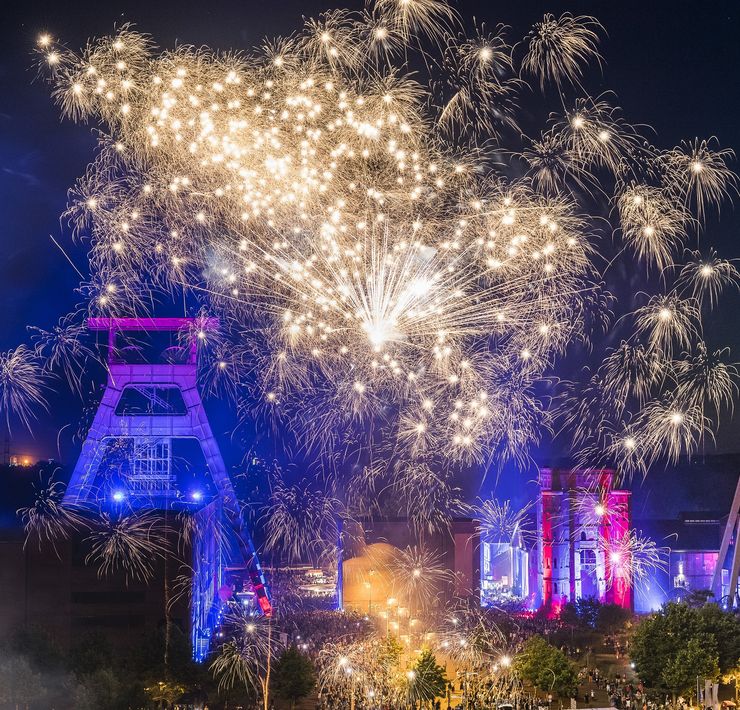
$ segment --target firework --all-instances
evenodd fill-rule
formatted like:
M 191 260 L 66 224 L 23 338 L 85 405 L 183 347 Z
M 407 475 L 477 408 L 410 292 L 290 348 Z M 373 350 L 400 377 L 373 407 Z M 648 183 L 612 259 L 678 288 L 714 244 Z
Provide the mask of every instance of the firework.
M 502 502 L 497 499 L 491 499 L 482 502 L 475 512 L 482 537 L 488 541 L 495 542 L 513 543 L 519 535 L 526 540 L 530 539 L 533 533 L 529 516 L 532 506 L 531 502 L 520 509 L 514 508 L 508 499 Z
M 691 297 L 702 305 L 706 299 L 710 308 L 715 306 L 722 292 L 729 286 L 737 287 L 740 280 L 740 275 L 734 265 L 728 261 L 718 258 L 715 251 L 711 250 L 707 258 L 703 258 L 699 252 L 692 252 L 692 259 L 682 266 L 676 287 L 689 291 Z
M 29 507 L 20 508 L 17 512 L 22 521 L 26 537 L 24 547 L 31 542 L 36 542 L 40 551 L 43 545 L 50 544 L 57 555 L 56 545 L 59 541 L 69 539 L 73 533 L 89 526 L 83 511 L 71 505 L 63 505 L 63 500 L 66 487 L 64 483 L 54 480 L 53 476 L 46 482 L 40 480 L 38 486 L 34 485 L 34 501 Z
M 20 345 L 15 349 L 0 353 L 0 411 L 4 416 L 9 430 L 12 418 L 17 418 L 24 426 L 29 427 L 35 408 L 46 406 L 44 394 L 45 386 L 45 379 L 42 365 L 35 353 L 24 345 Z
M 436 529 L 448 516 L 455 490 L 446 473 L 451 465 L 522 462 L 555 421 L 588 465 L 618 465 L 629 473 L 692 450 L 712 434 L 716 423 L 705 415 L 725 406 L 735 383 L 734 368 L 701 361 L 702 311 L 717 304 L 722 287 L 736 283 L 735 268 L 715 256 L 682 266 L 677 257 L 699 231 L 706 213 L 736 193 L 730 152 L 700 139 L 661 153 L 604 96 L 590 97 L 582 86 L 588 64 L 599 63 L 599 23 L 592 17 L 546 15 L 527 37 L 521 60 L 503 30 L 478 27 L 468 37 L 458 17 L 444 0 L 378 0 L 360 12 L 337 10 L 307 21 L 302 32 L 268 42 L 251 56 L 185 47 L 160 53 L 150 38 L 126 27 L 74 54 L 46 36 L 39 48 L 63 114 L 103 128 L 98 154 L 71 194 L 67 215 L 73 234 L 90 239 L 90 275 L 81 287 L 90 313 L 140 315 L 181 292 L 221 318 L 226 332 L 202 351 L 206 389 L 235 397 L 241 415 L 290 424 L 304 446 L 326 459 L 338 453 L 376 451 L 393 462 L 383 472 L 389 491 L 419 498 L 418 529 Z M 620 348 L 602 353 L 604 364 L 554 399 L 542 395 L 560 358 L 584 343 L 595 346 L 594 327 L 606 328 Z M 614 302 L 601 285 L 601 265 L 620 259 L 629 274 L 657 267 L 661 273 L 633 314 Z M 302 530 L 288 510 L 301 492 L 278 489 L 270 545 L 295 555 Z M 558 103 L 546 126 L 528 127 L 520 76 L 557 89 Z M 364 461 L 348 489 L 374 482 Z M 599 237 L 613 234 L 619 245 L 613 259 Z M 318 525 L 330 529 L 325 512 L 317 512 Z
M 617 204 L 623 236 L 627 246 L 632 249 L 638 258 L 661 268 L 671 265 L 673 254 L 686 239 L 689 215 L 680 203 L 676 204 L 671 195 L 663 189 L 650 186 L 639 186 L 627 189 L 620 197 Z
M 326 644 L 318 656 L 319 684 L 322 692 L 329 692 L 343 698 L 351 704 L 353 696 L 356 701 L 363 699 L 372 705 L 384 703 L 394 706 L 399 706 L 405 701 L 408 689 L 408 675 L 401 670 L 403 652 L 403 648 L 393 637 L 381 638 L 372 636 L 355 640 L 338 641 Z
M 576 489 L 572 498 L 572 504 L 578 524 L 571 533 L 573 541 L 581 539 L 584 532 L 589 539 L 597 539 L 601 534 L 602 530 L 612 528 L 614 524 L 619 522 L 627 517 L 628 512 L 622 500 L 610 501 L 608 489 L 597 484 L 591 487 L 581 488 Z
M 163 528 L 160 517 L 155 511 L 145 510 L 140 512 L 117 514 L 102 512 L 97 524 L 86 539 L 91 548 L 85 560 L 87 564 L 97 565 L 99 576 L 107 576 L 120 572 L 125 575 L 126 582 L 137 580 L 147 582 L 153 578 L 155 560 L 164 558 L 168 550 L 166 532 Z
M 668 550 L 657 546 L 655 542 L 632 529 L 620 538 L 600 540 L 600 548 L 605 557 L 607 570 L 606 583 L 609 588 L 619 579 L 626 580 L 627 584 L 631 584 L 638 587 L 658 571 L 667 569 Z
M 70 322 L 68 317 L 62 319 L 59 324 L 49 331 L 36 327 L 30 328 L 34 332 L 35 346 L 34 350 L 46 368 L 52 372 L 59 372 L 73 391 L 82 394 L 82 376 L 89 361 L 97 361 L 96 353 L 85 343 L 86 330 L 83 326 Z
M 453 581 L 453 577 L 439 554 L 430 550 L 423 546 L 410 546 L 402 550 L 392 565 L 392 579 L 400 597 L 404 599 L 412 610 L 422 612 L 433 605 L 438 596 L 442 594 L 444 585 Z
M 528 37 L 527 53 L 522 64 L 523 69 L 538 78 L 543 89 L 547 83 L 552 82 L 559 86 L 564 83 L 575 83 L 581 78 L 584 67 L 594 60 L 600 59 L 597 47 L 601 26 L 595 18 L 587 16 L 573 16 L 568 12 L 557 18 L 551 14 L 546 14 L 541 22 L 537 23 Z
M 273 637 L 271 620 L 262 616 L 252 616 L 239 605 L 234 605 L 224 619 L 223 628 L 227 630 L 221 633 L 226 640 L 222 643 L 215 658 L 209 668 L 218 682 L 219 689 L 229 689 L 239 684 L 249 689 L 261 688 L 264 693 L 266 676 L 272 654 L 279 644 Z
M 329 497 L 322 491 L 311 490 L 306 483 L 291 486 L 277 479 L 273 484 L 272 493 L 263 513 L 266 534 L 265 549 L 278 555 L 289 562 L 304 560 L 307 556 L 316 562 L 326 561 L 327 555 L 334 555 L 339 534 L 338 522 L 339 502 Z
M 683 199 L 685 203 L 695 205 L 698 218 L 703 221 L 708 206 L 717 206 L 725 199 L 730 197 L 731 192 L 737 193 L 737 178 L 726 164 L 736 156 L 731 149 L 713 149 L 717 139 L 703 140 L 696 139 L 692 142 L 686 142 L 661 156 L 674 194 Z
M 454 659 L 468 670 L 476 671 L 486 667 L 487 672 L 507 652 L 502 650 L 505 645 L 505 638 L 494 618 L 483 609 L 472 604 L 460 603 L 449 609 L 443 618 L 439 629 L 437 646 L 440 652 Z

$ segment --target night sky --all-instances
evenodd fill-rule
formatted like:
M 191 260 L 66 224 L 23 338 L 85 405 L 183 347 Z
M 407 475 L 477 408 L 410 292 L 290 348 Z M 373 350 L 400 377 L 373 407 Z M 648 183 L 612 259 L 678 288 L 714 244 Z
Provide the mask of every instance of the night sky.
M 73 291 L 80 280 L 50 238 L 57 239 L 84 270 L 84 249 L 70 244 L 70 235 L 60 226 L 59 217 L 64 208 L 67 188 L 83 173 L 95 147 L 91 127 L 61 121 L 44 83 L 36 78 L 31 53 L 37 36 L 45 30 L 74 49 L 84 45 L 88 37 L 109 33 L 117 23 L 131 22 L 152 35 L 163 49 L 181 43 L 247 50 L 266 36 L 289 33 L 299 26 L 301 15 L 314 15 L 335 5 L 317 0 L 264 2 L 219 0 L 196 2 L 164 0 L 113 2 L 35 0 L 5 4 L 0 14 L 0 206 L 2 216 L 0 242 L 0 350 L 30 340 L 26 325 L 51 326 L 80 300 Z M 722 146 L 740 151 L 740 41 L 740 6 L 727 0 L 708 3 L 624 0 L 607 3 L 521 0 L 507 3 L 467 0 L 456 3 L 461 14 L 493 26 L 500 22 L 511 25 L 510 40 L 520 39 L 544 12 L 595 15 L 607 29 L 600 48 L 606 61 L 602 73 L 594 67 L 585 80 L 593 95 L 613 88 L 629 122 L 649 124 L 656 132 L 655 145 L 671 148 L 685 138 L 718 136 Z M 66 396 L 54 396 L 51 415 L 42 417 L 32 437 L 18 429 L 13 432 L 12 450 L 41 457 L 56 456 L 70 463 L 76 453 L 67 429 L 60 438 L 61 451 L 57 454 L 57 431 L 79 417 L 79 406 Z M 700 246 L 714 246 L 724 258 L 740 257 L 740 211 L 727 205 L 719 222 L 710 220 Z M 712 346 L 729 345 L 736 360 L 740 351 L 740 297 L 726 299 L 711 327 Z M 718 440 L 721 451 L 740 451 L 737 420 L 726 424 Z M 229 421 L 216 422 L 222 433 L 228 429 Z M 354 0 L 343 5 L 359 9 L 361 2 Z

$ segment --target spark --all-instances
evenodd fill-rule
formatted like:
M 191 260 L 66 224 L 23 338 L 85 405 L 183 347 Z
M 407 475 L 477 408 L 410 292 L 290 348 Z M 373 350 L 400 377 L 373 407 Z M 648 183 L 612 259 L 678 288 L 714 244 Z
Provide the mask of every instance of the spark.
M 547 15 L 531 30 L 519 59 L 504 27 L 463 34 L 455 11 L 443 0 L 376 0 L 361 11 L 334 10 L 311 19 L 291 37 L 268 41 L 251 56 L 184 47 L 160 52 L 149 37 L 124 27 L 75 54 L 50 40 L 37 48 L 51 82 L 53 96 L 65 116 L 101 127 L 99 151 L 71 193 L 65 221 L 89 246 L 90 278 L 80 286 L 82 314 L 141 315 L 157 310 L 158 302 L 186 292 L 227 325 L 221 343 L 202 342 L 208 388 L 235 398 L 242 418 L 263 417 L 275 426 L 290 425 L 301 445 L 325 458 L 350 448 L 381 451 L 392 462 L 379 475 L 418 529 L 439 529 L 461 498 L 447 470 L 488 461 L 522 463 L 556 420 L 587 464 L 621 464 L 631 472 L 690 451 L 716 428 L 705 414 L 725 405 L 735 377 L 733 369 L 680 364 L 699 349 L 703 311 L 714 306 L 725 286 L 737 284 L 735 268 L 711 255 L 684 267 L 676 262 L 708 212 L 736 194 L 730 152 L 700 139 L 662 153 L 603 96 L 590 98 L 582 85 L 588 65 L 599 64 L 599 23 L 589 16 Z M 659 270 L 661 281 L 631 314 L 602 288 L 604 234 L 612 231 L 619 246 L 620 273 Z M 42 399 L 40 369 L 32 353 L 20 350 L 1 359 L 3 411 L 15 408 L 25 422 Z M 624 344 L 606 351 L 586 383 L 563 384 L 564 397 L 542 398 L 560 359 L 584 343 L 594 347 L 598 327 L 606 331 L 604 342 Z M 556 110 L 546 125 L 529 130 L 523 76 L 557 90 Z M 40 337 L 38 357 L 47 357 L 61 341 L 56 368 L 69 371 L 87 353 L 76 348 L 73 331 Z M 299 492 L 278 488 L 273 549 L 287 529 L 286 555 L 300 536 L 290 509 Z M 351 482 L 372 486 L 377 472 L 370 465 Z M 568 84 L 583 90 L 574 102 L 560 94 Z M 512 166 L 500 165 L 493 155 L 513 154 Z M 427 69 L 409 78 L 408 65 Z
M 36 408 L 46 408 L 46 403 L 44 393 L 46 386 L 42 362 L 33 350 L 24 345 L 20 345 L 14 349 L 0 353 L 0 414 L 4 415 L 8 429 L 10 430 L 12 418 L 17 418 L 26 428 L 30 428 L 30 423 Z
M 87 538 L 91 548 L 85 563 L 96 565 L 98 569 L 98 574 L 102 577 L 120 573 L 124 574 L 126 581 L 135 580 L 147 582 L 153 578 L 155 560 L 164 558 L 167 552 L 166 532 L 157 513 L 148 509 L 137 513 L 123 513 L 119 515 L 103 512 Z

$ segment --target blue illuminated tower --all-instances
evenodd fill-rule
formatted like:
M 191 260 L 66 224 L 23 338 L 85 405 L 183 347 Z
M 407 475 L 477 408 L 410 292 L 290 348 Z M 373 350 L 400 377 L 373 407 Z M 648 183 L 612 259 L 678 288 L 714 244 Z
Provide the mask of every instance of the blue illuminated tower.
M 136 508 L 147 507 L 162 510 L 176 510 L 187 502 L 189 509 L 196 505 L 195 522 L 198 533 L 193 542 L 191 625 L 194 658 L 201 661 L 207 653 L 223 602 L 219 595 L 225 569 L 236 562 L 219 542 L 219 531 L 225 523 L 234 534 L 242 564 L 247 567 L 252 593 L 262 612 L 270 615 L 271 604 L 254 546 L 243 520 L 237 497 L 209 423 L 197 385 L 197 340 L 218 327 L 218 319 L 166 318 L 90 318 L 87 323 L 88 329 L 108 332 L 108 380 L 67 489 L 64 502 L 81 505 L 102 499 Z M 177 439 L 193 439 L 199 443 L 216 493 L 210 500 L 200 500 L 201 493 L 179 490 L 172 468 L 172 442 Z M 164 333 L 176 334 L 178 343 L 148 361 L 138 346 L 120 346 L 119 335 L 126 333 Z M 102 464 L 116 446 L 130 453 L 130 465 L 112 477 Z

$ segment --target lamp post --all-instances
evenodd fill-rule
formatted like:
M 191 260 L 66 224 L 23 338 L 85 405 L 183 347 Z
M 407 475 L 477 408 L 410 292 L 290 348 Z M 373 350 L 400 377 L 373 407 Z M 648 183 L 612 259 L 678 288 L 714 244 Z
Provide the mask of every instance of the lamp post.
M 550 687 L 548 695 L 548 707 L 550 707 L 552 703 L 552 693 L 556 679 L 555 672 L 550 668 L 544 669 L 551 673 L 553 677 Z

